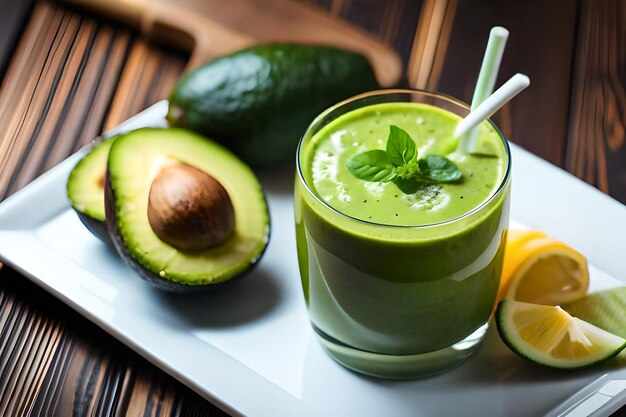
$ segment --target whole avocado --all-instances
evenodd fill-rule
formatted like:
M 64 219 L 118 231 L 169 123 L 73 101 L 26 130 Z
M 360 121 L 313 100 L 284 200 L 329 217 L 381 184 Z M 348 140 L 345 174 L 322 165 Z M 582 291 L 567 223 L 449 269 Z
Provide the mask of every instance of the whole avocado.
M 185 127 L 216 139 L 229 148 L 250 164 L 258 167 L 271 166 L 293 157 L 297 144 L 307 127 L 318 114 L 330 106 L 351 96 L 378 88 L 374 72 L 366 58 L 356 53 L 331 47 L 290 44 L 269 44 L 252 47 L 220 58 L 184 75 L 178 82 L 170 96 L 170 105 L 167 118 L 171 125 Z

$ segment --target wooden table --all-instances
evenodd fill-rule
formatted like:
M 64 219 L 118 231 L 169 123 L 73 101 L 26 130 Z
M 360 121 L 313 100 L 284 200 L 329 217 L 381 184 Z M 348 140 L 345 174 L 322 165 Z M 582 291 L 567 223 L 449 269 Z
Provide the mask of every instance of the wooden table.
M 502 66 L 500 82 L 518 71 L 530 75 L 532 87 L 494 117 L 508 138 L 553 163 L 565 169 L 626 204 L 626 0 L 476 0 L 471 2 L 450 0 L 308 0 L 332 16 L 354 22 L 396 48 L 404 59 L 407 85 L 442 91 L 469 101 L 489 28 L 501 23 L 512 32 Z M 186 55 L 156 46 L 120 25 L 65 9 L 45 0 L 0 3 L 0 127 L 0 201 L 101 133 L 166 95 L 185 65 Z M 218 416 L 225 414 L 150 364 L 8 267 L 0 269 L 0 416 L 67 416 L 71 415 Z

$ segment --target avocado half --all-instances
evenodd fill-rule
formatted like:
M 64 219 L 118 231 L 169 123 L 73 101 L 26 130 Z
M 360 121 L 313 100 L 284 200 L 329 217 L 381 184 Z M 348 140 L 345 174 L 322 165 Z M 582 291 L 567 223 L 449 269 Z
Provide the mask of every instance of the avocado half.
M 71 172 L 67 182 L 66 191 L 72 207 L 88 230 L 103 242 L 112 245 L 112 242 L 107 232 L 105 221 L 104 189 L 109 149 L 115 138 L 110 138 L 95 145 L 76 165 Z
M 263 255 L 269 240 L 270 226 L 268 209 L 261 186 L 250 168 L 225 148 L 199 135 L 184 129 L 174 128 L 161 129 L 145 128 L 132 131 L 117 138 L 109 150 L 105 191 L 106 225 L 116 250 L 124 261 L 142 277 L 159 289 L 175 292 L 181 292 L 207 288 L 242 274 L 254 266 Z M 234 226 L 228 238 L 220 244 L 204 249 L 181 249 L 165 242 L 154 230 L 148 215 L 152 203 L 151 188 L 162 171 L 173 164 L 185 166 L 203 175 L 207 174 L 221 185 L 230 198 L 234 215 Z M 183 210 L 191 203 L 183 201 Z M 175 179 L 169 183 L 177 184 Z
M 372 66 L 364 56 L 354 52 L 332 47 L 294 44 L 267 44 L 254 46 L 212 61 L 186 74 L 178 81 L 169 98 L 169 110 L 167 118 L 171 125 L 190 129 L 212 138 L 226 146 L 247 163 L 257 167 L 266 167 L 292 159 L 298 142 L 313 119 L 327 108 L 352 96 L 379 88 Z

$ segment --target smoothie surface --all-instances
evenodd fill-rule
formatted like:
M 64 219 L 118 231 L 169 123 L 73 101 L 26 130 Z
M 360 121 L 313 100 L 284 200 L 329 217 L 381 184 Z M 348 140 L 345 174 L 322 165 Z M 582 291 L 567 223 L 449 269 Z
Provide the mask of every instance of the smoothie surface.
M 388 225 L 417 226 L 440 223 L 457 218 L 479 206 L 498 190 L 505 174 L 505 149 L 497 131 L 488 123 L 482 123 L 478 141 L 482 149 L 489 149 L 489 156 L 464 155 L 455 151 L 457 143 L 451 136 L 461 118 L 453 113 L 430 105 L 415 103 L 385 103 L 367 106 L 344 114 L 324 127 L 311 138 L 302 151 L 300 160 L 302 172 L 307 183 L 317 196 L 339 212 L 361 220 Z M 358 179 L 347 170 L 347 163 L 350 158 L 359 153 L 375 149 L 385 149 L 389 132 L 390 125 L 395 125 L 408 132 L 418 147 L 418 159 L 430 154 L 444 155 L 455 163 L 464 176 L 459 182 L 446 184 L 426 185 L 413 194 L 404 194 L 394 183 L 371 182 Z

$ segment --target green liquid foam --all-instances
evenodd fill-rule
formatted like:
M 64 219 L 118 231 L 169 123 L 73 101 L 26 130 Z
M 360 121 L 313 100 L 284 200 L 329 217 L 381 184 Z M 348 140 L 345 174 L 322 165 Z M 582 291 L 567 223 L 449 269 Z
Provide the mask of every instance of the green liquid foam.
M 489 156 L 464 155 L 455 151 L 458 141 L 451 137 L 460 117 L 450 112 L 430 105 L 413 103 L 386 103 L 368 106 L 349 112 L 330 123 L 318 132 L 303 151 L 301 160 L 303 173 L 307 182 L 317 196 L 338 211 L 351 217 L 370 222 L 389 225 L 416 226 L 444 222 L 461 216 L 479 206 L 495 193 L 502 181 L 505 169 L 504 146 L 498 134 L 489 123 L 482 124 L 478 140 L 481 148 L 489 151 Z M 455 163 L 463 174 L 462 181 L 450 184 L 427 185 L 414 194 L 404 194 L 394 183 L 368 182 L 355 177 L 347 170 L 347 161 L 356 154 L 373 149 L 385 149 L 390 125 L 395 125 L 408 132 L 418 147 L 418 157 L 423 158 L 430 153 L 444 155 Z

